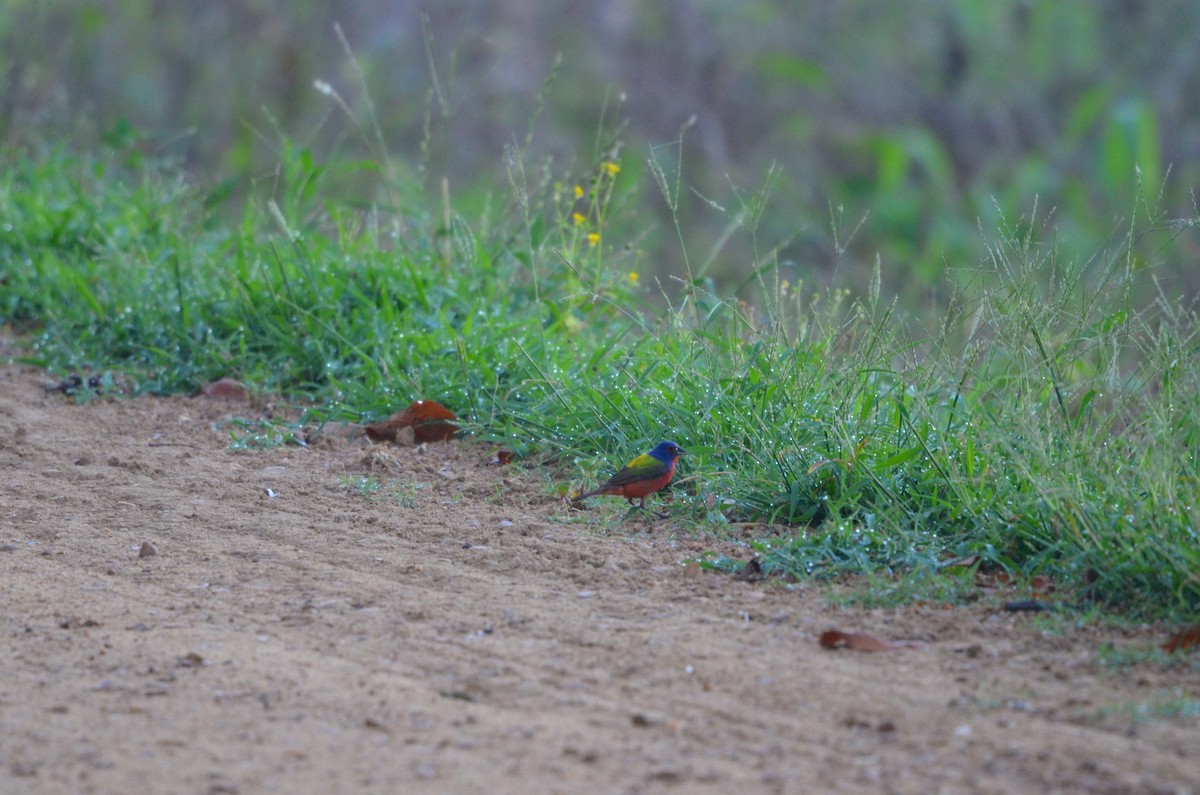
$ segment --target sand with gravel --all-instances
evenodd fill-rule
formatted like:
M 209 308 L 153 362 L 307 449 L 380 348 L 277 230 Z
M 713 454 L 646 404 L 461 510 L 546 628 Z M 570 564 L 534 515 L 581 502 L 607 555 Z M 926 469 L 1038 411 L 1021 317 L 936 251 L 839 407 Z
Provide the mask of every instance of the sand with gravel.
M 770 581 L 750 583 L 684 566 L 686 560 L 723 544 L 667 522 L 620 521 L 624 512 L 602 497 L 587 511 L 570 511 L 537 470 L 491 464 L 493 449 L 465 441 L 409 447 L 375 445 L 346 429 L 328 431 L 313 444 L 248 451 L 231 450 L 228 418 L 256 419 L 263 407 L 202 397 L 76 401 L 44 389 L 49 375 L 13 365 L 0 372 L 0 578 L 4 584 L 0 655 L 0 790 L 6 793 L 259 793 L 264 792 L 763 793 L 1200 793 L 1200 718 L 1168 708 L 1200 698 L 1200 665 L 1112 669 L 1095 659 L 1102 645 L 1149 646 L 1163 639 L 1164 629 L 1061 628 L 985 598 L 966 608 L 924 604 L 886 611 L 830 607 L 827 586 Z M 823 650 L 816 639 L 832 626 L 920 644 L 890 654 Z

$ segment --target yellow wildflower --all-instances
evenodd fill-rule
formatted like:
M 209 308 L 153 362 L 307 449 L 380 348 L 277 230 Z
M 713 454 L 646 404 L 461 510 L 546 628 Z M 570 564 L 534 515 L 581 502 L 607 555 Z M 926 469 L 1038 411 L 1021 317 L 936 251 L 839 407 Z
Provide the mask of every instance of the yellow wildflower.
M 583 225 L 586 221 L 586 217 L 582 213 L 576 212 L 572 214 L 572 219 L 575 225 L 579 226 Z
M 602 164 L 602 169 L 611 175 L 616 175 L 621 170 L 619 165 L 611 161 L 607 161 Z
M 581 185 L 575 183 L 573 190 L 575 199 L 582 199 L 585 193 Z
M 589 245 L 593 246 L 597 245 L 600 241 L 601 237 L 600 233 L 596 232 L 592 232 L 587 235 L 587 240 Z
M 637 285 L 639 279 L 639 275 L 636 271 L 632 271 L 627 274 L 627 277 L 631 285 Z

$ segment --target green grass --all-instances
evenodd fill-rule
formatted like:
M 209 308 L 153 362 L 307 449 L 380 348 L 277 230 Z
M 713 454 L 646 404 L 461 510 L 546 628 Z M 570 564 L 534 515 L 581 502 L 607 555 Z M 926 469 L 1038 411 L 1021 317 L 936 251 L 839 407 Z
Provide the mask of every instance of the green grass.
M 1200 700 L 1194 699 L 1178 691 L 1164 691 L 1157 694 L 1155 698 L 1145 701 L 1125 701 L 1102 708 L 1098 713 L 1099 720 L 1119 720 L 1132 723 L 1153 724 L 1171 721 L 1193 724 L 1200 718 Z
M 1200 671 L 1200 661 L 1194 654 L 1182 653 L 1168 653 L 1159 646 L 1135 645 L 1121 646 L 1105 643 L 1098 649 L 1093 663 L 1100 669 L 1123 673 L 1140 666 L 1144 666 L 1153 669 L 1175 669 L 1185 671 Z
M 459 211 L 468 206 L 465 185 L 487 186 L 505 169 L 497 148 L 521 137 L 543 152 L 589 152 L 599 115 L 624 120 L 623 176 L 667 150 L 692 163 L 676 211 L 693 252 L 718 247 L 722 256 L 695 261 L 696 274 L 715 278 L 724 296 L 741 283 L 755 254 L 744 236 L 725 237 L 729 219 L 715 204 L 740 212 L 737 190 L 780 162 L 782 176 L 760 222 L 790 279 L 824 278 L 836 249 L 839 276 L 865 284 L 877 253 L 883 259 L 885 290 L 914 305 L 942 288 L 945 265 L 973 266 L 981 254 L 980 222 L 987 231 L 1028 211 L 1035 196 L 1054 217 L 1060 256 L 1087 258 L 1114 223 L 1138 202 L 1186 214 L 1200 173 L 1194 153 L 1195 103 L 1177 101 L 1191 77 L 1170 54 L 1190 52 L 1200 20 L 1193 7 L 1159 3 L 942 3 L 915 9 L 880 1 L 789 7 L 765 2 L 638 5 L 618 28 L 601 35 L 562 3 L 539 3 L 517 24 L 430 6 L 427 16 L 368 3 L 349 11 L 280 3 L 267 15 L 255 3 L 211 9 L 189 4 L 10 2 L 0 6 L 0 137 L 38 139 L 68 126 L 87 97 L 86 120 L 70 133 L 122 144 L 139 125 L 153 131 L 146 148 L 181 155 L 197 171 L 271 183 L 283 149 L 273 131 L 282 129 L 318 150 L 381 160 L 371 173 L 404 175 L 393 196 L 411 210 L 418 177 L 434 189 L 448 172 Z M 671 222 L 638 233 L 644 272 L 678 273 L 681 251 Z M 1162 253 L 1156 243 L 1143 249 L 1184 293 L 1200 293 L 1194 259 L 1184 248 Z M 663 144 L 663 117 L 652 98 L 665 97 L 701 113 L 679 141 Z M 644 217 L 667 219 L 653 190 L 635 205 Z M 351 195 L 367 181 L 336 167 L 329 176 Z M 831 235 L 824 222 L 830 206 L 844 205 L 849 222 Z M 726 87 L 684 77 L 711 69 L 736 81 Z M 505 51 L 521 52 L 525 67 L 503 69 Z M 385 143 L 401 157 L 392 164 L 382 154 Z M 269 17 L 272 35 L 262 36 L 263 17 Z M 662 35 L 687 20 L 679 35 Z M 478 48 L 485 39 L 505 46 Z
M 415 508 L 417 504 L 417 492 L 428 484 L 418 483 L 407 483 L 399 479 L 392 478 L 384 482 L 374 475 L 351 476 L 347 475 L 340 479 L 339 486 L 346 491 L 371 500 L 385 499 L 406 508 Z
M 868 609 L 891 608 L 903 604 L 922 602 L 944 605 L 964 605 L 977 601 L 980 597 L 980 591 L 975 582 L 974 571 L 969 569 L 955 572 L 926 568 L 915 568 L 904 571 L 901 575 L 886 575 L 870 571 L 865 576 L 856 578 L 851 588 L 843 592 L 832 593 L 829 597 L 830 604 L 840 607 L 855 606 Z
M 302 446 L 306 444 L 302 428 L 296 423 L 284 421 L 274 421 L 262 419 L 254 420 L 247 420 L 240 418 L 232 418 L 217 424 L 216 429 L 227 433 L 229 437 L 229 450 L 258 450 L 271 449 L 286 446 Z
M 750 271 L 765 298 L 755 307 L 714 294 L 700 264 L 670 284 L 650 286 L 638 273 L 635 231 L 620 210 L 632 187 L 605 157 L 573 174 L 523 166 L 514 152 L 510 198 L 491 198 L 469 218 L 458 213 L 448 192 L 427 201 L 400 199 L 405 210 L 352 206 L 330 199 L 324 188 L 336 170 L 289 144 L 270 195 L 251 195 L 234 223 L 221 193 L 207 194 L 170 166 L 143 160 L 127 148 L 85 155 L 59 150 L 5 152 L 0 181 L 0 319 L 26 338 L 29 360 L 54 372 L 117 372 L 140 393 L 186 392 L 226 375 L 265 391 L 315 401 L 309 420 L 377 420 L 416 398 L 435 399 L 459 413 L 469 434 L 594 473 L 670 437 L 687 448 L 669 506 L 676 520 L 708 527 L 725 522 L 764 521 L 775 529 L 751 547 L 766 571 L 801 578 L 860 573 L 930 577 L 946 559 L 978 556 L 982 566 L 1053 577 L 1065 602 L 1089 602 L 1135 616 L 1187 616 L 1200 605 L 1200 471 L 1200 340 L 1194 311 L 1162 292 L 1154 304 L 1136 305 L 1132 296 L 1154 277 L 1153 265 L 1130 256 L 1135 237 L 1159 236 L 1163 247 L 1195 242 L 1189 223 L 1131 226 L 1126 238 L 1097 242 L 1095 258 L 1060 262 L 1050 230 L 1037 217 L 1003 220 L 988 236 L 988 261 L 956 264 L 952 299 L 921 318 L 902 315 L 873 282 L 858 291 L 811 292 L 780 280 L 768 253 Z M 651 167 L 668 204 L 679 199 L 678 177 Z M 741 227 L 750 237 L 765 191 L 747 199 Z M 247 444 L 287 443 L 272 430 L 246 428 Z M 411 186 L 400 185 L 390 195 L 420 196 Z

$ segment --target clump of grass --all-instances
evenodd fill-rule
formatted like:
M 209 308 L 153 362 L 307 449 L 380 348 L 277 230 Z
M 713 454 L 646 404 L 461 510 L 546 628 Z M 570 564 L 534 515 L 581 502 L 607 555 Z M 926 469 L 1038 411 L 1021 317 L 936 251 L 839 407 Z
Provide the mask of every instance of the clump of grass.
M 428 484 L 418 483 L 407 483 L 399 479 L 390 479 L 384 482 L 373 474 L 354 476 L 343 476 L 338 483 L 343 490 L 371 500 L 379 500 L 386 497 L 389 501 L 406 508 L 415 508 L 417 504 L 417 492 Z
M 1200 717 L 1200 701 L 1177 690 L 1175 691 L 1159 691 L 1153 698 L 1143 701 L 1123 701 L 1099 709 L 1097 717 L 1101 720 L 1119 720 L 1142 724 L 1154 724 L 1170 721 L 1193 723 Z
M 1158 646 L 1138 645 L 1118 646 L 1107 642 L 1098 649 L 1093 662 L 1097 667 L 1118 672 L 1126 672 L 1132 668 L 1143 666 L 1152 668 L 1200 671 L 1200 660 L 1189 654 L 1170 654 Z
M 289 446 L 302 446 L 306 444 L 303 429 L 299 424 L 291 422 L 266 420 L 262 419 L 250 420 L 239 418 L 231 418 L 217 424 L 216 429 L 227 433 L 229 437 L 229 450 L 263 450 Z

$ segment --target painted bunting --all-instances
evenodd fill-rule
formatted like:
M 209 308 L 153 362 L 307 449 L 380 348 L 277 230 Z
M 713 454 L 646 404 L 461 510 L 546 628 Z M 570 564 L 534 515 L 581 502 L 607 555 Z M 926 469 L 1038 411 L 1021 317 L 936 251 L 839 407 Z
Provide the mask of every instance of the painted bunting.
M 576 495 L 571 501 L 578 502 L 593 495 L 615 495 L 622 496 L 633 506 L 635 497 L 641 501 L 637 507 L 644 509 L 646 496 L 663 488 L 673 477 L 678 457 L 686 452 L 672 441 L 662 441 L 648 453 L 639 455 L 601 485 L 590 491 Z

